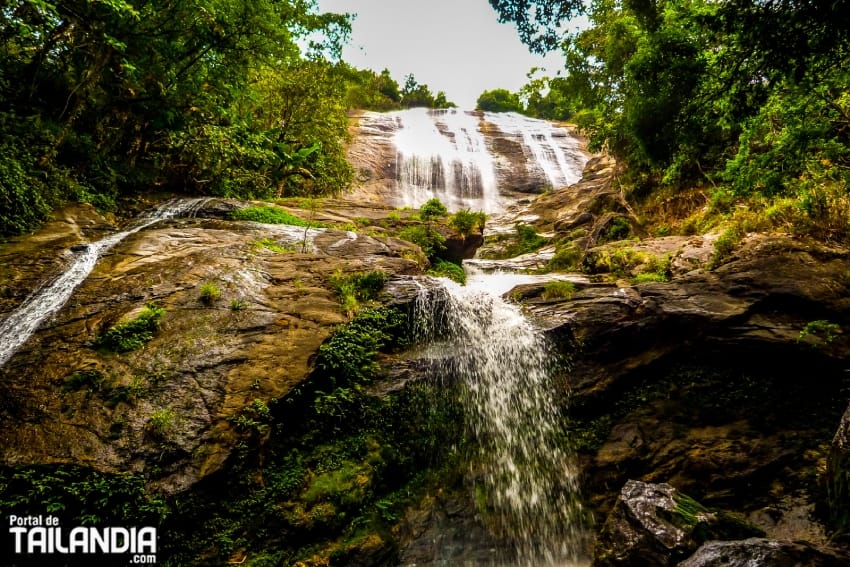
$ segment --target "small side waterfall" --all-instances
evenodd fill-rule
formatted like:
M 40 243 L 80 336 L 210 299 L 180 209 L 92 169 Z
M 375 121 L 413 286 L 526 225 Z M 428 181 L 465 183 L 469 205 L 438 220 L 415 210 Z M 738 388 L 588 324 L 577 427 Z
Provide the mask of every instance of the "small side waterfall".
M 433 197 L 440 198 L 452 211 L 466 207 L 493 213 L 500 209 L 499 198 L 492 157 L 488 151 L 479 124 L 479 118 L 473 114 L 454 109 L 433 111 L 421 107 L 393 114 L 399 127 L 393 138 L 397 151 L 398 180 L 404 205 L 416 206 Z
M 585 515 L 578 494 L 578 469 L 560 437 L 559 412 L 554 400 L 552 351 L 545 337 L 522 314 L 519 308 L 504 301 L 497 290 L 487 288 L 487 276 L 479 276 L 485 285 L 469 284 L 466 288 L 445 280 L 442 290 L 421 292 L 417 306 L 417 322 L 421 336 L 429 337 L 431 345 L 422 356 L 429 358 L 439 374 L 461 386 L 467 430 L 478 450 L 470 465 L 470 474 L 475 484 L 477 507 L 489 529 L 514 549 L 512 556 L 494 558 L 493 565 L 530 567 L 586 565 L 582 552 L 587 537 Z
M 0 366 L 3 366 L 40 326 L 44 321 L 58 311 L 68 300 L 76 288 L 87 278 L 101 256 L 128 236 L 137 232 L 162 220 L 190 213 L 204 204 L 208 199 L 176 199 L 167 202 L 155 210 L 142 216 L 128 229 L 108 236 L 96 242 L 85 245 L 84 249 L 74 252 L 74 258 L 64 273 L 51 282 L 33 292 L 29 297 L 0 324 Z
M 515 113 L 493 113 L 489 112 L 484 114 L 484 120 L 494 125 L 504 134 L 521 139 L 524 151 L 528 153 L 527 164 L 540 169 L 548 180 L 551 187 L 556 188 L 573 184 L 579 181 L 585 160 L 584 156 L 578 150 L 578 141 L 562 128 L 556 128 L 548 122 L 531 118 Z

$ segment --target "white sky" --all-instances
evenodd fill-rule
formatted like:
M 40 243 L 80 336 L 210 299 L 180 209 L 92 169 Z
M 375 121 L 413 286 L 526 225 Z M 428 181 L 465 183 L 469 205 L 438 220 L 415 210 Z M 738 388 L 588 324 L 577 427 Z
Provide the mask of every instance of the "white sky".
M 321 12 L 358 13 L 353 23 L 350 43 L 344 51 L 343 58 L 352 65 L 377 71 L 387 68 L 402 87 L 404 76 L 412 72 L 418 83 L 428 85 L 433 93 L 443 90 L 449 99 L 463 108 L 473 108 L 481 91 L 504 88 L 514 92 L 527 82 L 526 75 L 532 67 L 544 67 L 549 77 L 564 67 L 563 57 L 559 52 L 548 55 L 546 59 L 530 53 L 521 42 L 512 24 L 499 24 L 497 14 L 485 0 L 318 0 Z

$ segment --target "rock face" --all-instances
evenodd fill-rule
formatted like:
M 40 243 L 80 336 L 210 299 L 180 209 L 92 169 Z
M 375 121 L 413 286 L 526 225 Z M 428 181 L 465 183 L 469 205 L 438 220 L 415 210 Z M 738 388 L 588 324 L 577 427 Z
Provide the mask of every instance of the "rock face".
M 569 377 L 571 415 L 586 426 L 588 485 L 603 517 L 612 506 L 611 490 L 631 478 L 673 484 L 709 505 L 747 504 L 739 512 L 752 513 L 783 497 L 801 496 L 809 505 L 824 498 L 815 476 L 846 403 L 841 390 L 846 384 L 843 361 L 850 347 L 844 335 L 827 336 L 803 332 L 813 320 L 828 320 L 842 328 L 850 322 L 850 306 L 845 275 L 850 267 L 849 251 L 778 237 L 750 237 L 732 261 L 711 272 L 692 268 L 669 283 L 629 284 L 576 283 L 577 290 L 569 300 L 543 300 L 541 286 L 518 290 L 523 303 L 572 357 Z M 674 258 L 688 255 L 688 242 Z
M 418 264 L 401 256 L 412 256 L 415 247 L 397 239 L 379 239 L 342 231 L 195 218 L 162 222 L 125 239 L 100 260 L 91 274 L 76 290 L 67 304 L 0 369 L 5 391 L 0 408 L 0 463 L 7 465 L 77 463 L 102 471 L 147 471 L 160 489 L 170 492 L 182 490 L 221 467 L 237 439 L 231 422 L 254 400 L 266 401 L 282 396 L 308 376 L 315 351 L 337 325 L 348 320 L 327 280 L 335 270 L 352 271 L 381 269 L 390 274 L 418 272 Z M 66 211 L 34 237 L 8 245 L 2 252 L 19 266 L 3 281 L 12 289 L 53 276 L 64 267 L 47 259 L 47 247 L 65 247 L 99 237 L 110 224 L 87 208 Z M 97 351 L 91 343 L 116 323 L 134 318 L 151 301 L 165 310 L 159 333 L 141 349 L 121 354 Z M 203 284 L 212 284 L 221 291 L 221 299 L 204 304 L 200 291 Z M 2 305 L 8 311 L 20 302 L 20 294 L 9 292 Z M 210 207 L 210 216 L 219 216 L 220 203 Z
M 485 185 L 492 175 L 498 194 L 514 196 L 524 193 L 539 193 L 546 189 L 570 185 L 578 180 L 587 157 L 581 140 L 565 126 L 558 126 L 516 115 L 458 111 L 449 112 L 468 115 L 477 128 L 471 133 L 467 125 L 457 126 L 451 116 L 441 116 L 447 111 L 432 111 L 433 122 L 419 137 L 423 139 L 424 150 L 430 157 L 422 168 L 430 170 L 433 163 L 445 162 L 445 171 L 463 170 L 463 178 L 479 178 Z M 363 112 L 352 116 L 352 142 L 348 149 L 348 156 L 357 173 L 357 181 L 352 197 L 357 201 L 371 203 L 409 204 L 401 196 L 399 184 L 401 158 L 393 137 L 404 128 L 421 127 L 421 116 L 414 120 L 407 118 L 405 112 L 387 113 Z M 445 174 L 434 173 L 431 177 L 439 179 L 433 186 L 434 194 L 450 205 L 455 199 L 446 190 Z M 464 195 L 476 203 L 479 195 Z M 484 147 L 478 147 L 476 140 L 481 137 Z

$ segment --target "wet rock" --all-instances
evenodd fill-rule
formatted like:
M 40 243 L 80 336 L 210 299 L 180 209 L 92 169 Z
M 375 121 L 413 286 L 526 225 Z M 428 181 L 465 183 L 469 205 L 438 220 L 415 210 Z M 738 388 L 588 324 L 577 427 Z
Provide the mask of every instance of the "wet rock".
M 287 393 L 310 374 L 316 349 L 347 317 L 327 279 L 337 270 L 350 272 L 380 269 L 391 275 L 419 272 L 417 263 L 405 258 L 413 247 L 409 243 L 339 231 L 208 219 L 167 220 L 128 237 L 108 252 L 49 324 L 44 324 L 0 370 L 5 392 L 0 407 L 0 462 L 5 465 L 76 463 L 104 472 L 145 471 L 157 488 L 168 493 L 180 491 L 221 468 L 240 437 L 232 422 L 255 400 L 266 403 Z M 92 341 L 119 322 L 133 318 L 150 301 L 165 310 L 158 333 L 142 347 L 122 354 L 93 349 Z M 40 262 L 42 247 L 17 248 L 23 269 L 16 282 L 38 281 L 45 273 Z M 77 224 L 60 223 L 56 237 L 45 232 L 44 242 L 76 244 L 66 229 Z M 207 282 L 220 289 L 221 299 L 208 303 L 201 302 L 200 287 Z
M 642 565 L 648 566 L 672 566 L 691 554 L 706 538 L 748 532 L 752 534 L 759 532 L 744 522 L 710 511 L 667 484 L 652 484 L 630 480 L 623 487 L 616 505 L 604 524 L 595 545 L 594 566 Z
M 464 260 L 473 258 L 478 250 L 484 242 L 483 234 L 461 235 L 453 232 L 448 234 L 445 243 L 446 251 L 442 254 L 445 259 L 460 265 Z
M 804 542 L 779 541 L 760 538 L 751 538 L 740 541 L 710 541 L 705 543 L 691 556 L 679 564 L 680 567 L 748 567 L 757 565 L 767 567 L 794 567 L 802 565 L 813 567 L 840 567 L 848 564 L 850 557 L 835 551 L 819 548 Z
M 580 446 L 585 460 L 588 496 L 596 513 L 604 518 L 614 505 L 613 490 L 631 478 L 651 482 L 670 482 L 708 505 L 727 508 L 754 518 L 774 537 L 817 538 L 824 530 L 817 515 L 792 510 L 812 510 L 824 497 L 819 481 L 838 419 L 846 409 L 846 358 L 850 353 L 850 342 L 844 334 L 810 336 L 802 332 L 813 321 L 825 320 L 844 329 L 850 322 L 847 275 L 850 271 L 850 251 L 778 235 L 748 237 L 729 262 L 710 272 L 702 266 L 710 240 L 704 237 L 655 239 L 641 244 L 643 250 L 692 250 L 670 282 L 638 284 L 622 281 L 579 286 L 569 299 L 542 301 L 533 293 L 517 293 L 518 299 L 570 357 L 570 369 L 566 376 L 569 416 L 582 424 Z M 847 508 L 841 470 L 847 453 L 841 440 L 847 431 L 846 418 L 834 442 L 828 479 L 839 515 Z M 784 512 L 785 501 L 795 503 Z
M 826 477 L 831 524 L 834 529 L 840 532 L 846 532 L 850 527 L 850 407 L 848 407 L 842 417 L 832 442 L 827 463 L 827 470 Z
M 402 551 L 399 565 L 406 567 L 435 567 L 445 565 L 500 565 L 499 561 L 511 552 L 481 522 L 474 504 L 464 495 L 441 494 L 427 497 L 417 508 L 409 510 L 397 529 Z

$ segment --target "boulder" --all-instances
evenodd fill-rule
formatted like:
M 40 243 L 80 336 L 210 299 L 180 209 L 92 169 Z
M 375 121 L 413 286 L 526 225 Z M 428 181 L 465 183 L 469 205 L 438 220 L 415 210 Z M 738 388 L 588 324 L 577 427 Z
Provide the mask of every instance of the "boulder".
M 696 550 L 702 542 L 711 537 L 759 534 L 758 530 L 739 519 L 709 510 L 690 498 L 684 495 L 668 484 L 653 484 L 632 480 L 625 484 L 611 513 L 606 520 L 596 541 L 593 565 L 597 567 L 626 565 L 659 566 L 673 566 Z
M 795 567 L 799 566 L 816 567 L 837 567 L 849 565 L 850 557 L 835 551 L 816 547 L 805 542 L 778 541 L 761 538 L 749 538 L 741 541 L 710 541 L 703 544 L 692 556 L 679 563 L 679 567 Z
M 847 532 L 850 528 L 850 407 L 848 407 L 842 417 L 832 442 L 827 463 L 826 478 L 830 513 L 831 527 L 840 532 Z

